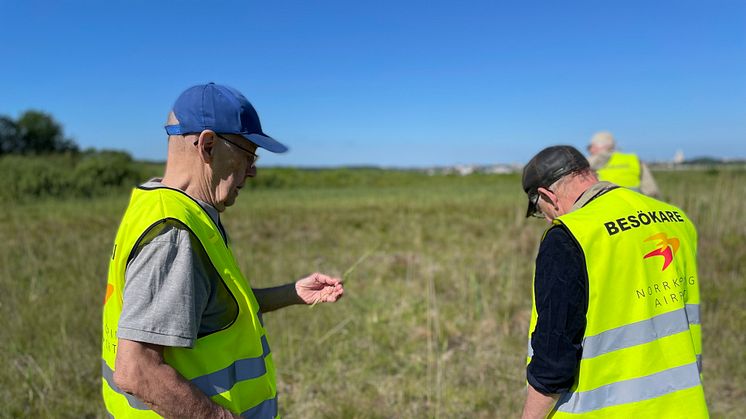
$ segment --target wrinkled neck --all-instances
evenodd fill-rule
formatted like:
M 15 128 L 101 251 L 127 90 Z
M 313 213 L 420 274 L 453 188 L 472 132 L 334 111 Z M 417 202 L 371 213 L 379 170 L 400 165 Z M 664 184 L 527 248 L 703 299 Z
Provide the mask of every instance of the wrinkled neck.
M 163 184 L 168 187 L 181 190 L 191 197 L 198 199 L 215 207 L 215 198 L 211 182 L 211 167 L 200 159 L 196 153 L 189 153 L 184 150 L 172 150 L 170 147 L 164 175 L 162 181 Z

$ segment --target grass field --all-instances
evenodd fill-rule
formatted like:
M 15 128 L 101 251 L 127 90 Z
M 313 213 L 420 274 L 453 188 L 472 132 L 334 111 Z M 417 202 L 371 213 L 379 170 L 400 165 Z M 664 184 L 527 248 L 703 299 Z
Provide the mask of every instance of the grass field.
M 544 222 L 524 218 L 525 202 L 517 176 L 416 177 L 396 187 L 385 183 L 344 186 L 246 190 L 223 218 L 242 270 L 256 287 L 288 282 L 316 270 L 340 275 L 368 252 L 370 256 L 357 266 L 346 284 L 346 296 L 338 303 L 285 309 L 265 316 L 278 372 L 281 412 L 286 418 L 486 418 L 518 416 L 525 392 L 524 367 L 532 266 Z M 106 198 L 28 203 L 0 207 L 0 366 L 0 417 L 104 417 L 99 391 L 101 309 L 110 246 L 128 197 L 124 194 Z M 713 417 L 746 417 L 746 281 L 746 204 L 746 171 L 678 172 L 656 174 L 668 200 L 684 209 L 698 226 L 704 338 L 705 388 Z

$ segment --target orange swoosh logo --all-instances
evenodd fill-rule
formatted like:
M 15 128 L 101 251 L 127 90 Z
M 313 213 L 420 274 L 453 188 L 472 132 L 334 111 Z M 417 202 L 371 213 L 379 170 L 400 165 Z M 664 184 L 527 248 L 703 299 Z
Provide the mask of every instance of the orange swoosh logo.
M 652 236 L 651 236 L 644 240 L 645 242 L 654 240 L 658 240 L 656 244 L 657 248 L 645 255 L 644 258 L 649 258 L 655 256 L 662 256 L 664 259 L 662 270 L 663 272 L 671 263 L 680 245 L 680 240 L 674 237 L 669 238 L 665 233 L 658 233 Z

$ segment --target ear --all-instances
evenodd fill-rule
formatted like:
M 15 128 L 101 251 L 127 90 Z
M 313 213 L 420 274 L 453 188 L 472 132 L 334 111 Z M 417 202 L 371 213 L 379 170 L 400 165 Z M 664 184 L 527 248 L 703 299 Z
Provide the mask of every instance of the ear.
M 205 130 L 200 133 L 198 138 L 196 146 L 201 160 L 205 163 L 211 163 L 212 159 L 213 152 L 216 142 L 216 137 L 213 131 L 209 130 Z
M 551 203 L 553 208 L 558 209 L 559 207 L 559 199 L 556 194 L 552 191 L 543 187 L 538 187 L 537 191 L 540 195 L 540 199 L 543 199 L 548 202 Z

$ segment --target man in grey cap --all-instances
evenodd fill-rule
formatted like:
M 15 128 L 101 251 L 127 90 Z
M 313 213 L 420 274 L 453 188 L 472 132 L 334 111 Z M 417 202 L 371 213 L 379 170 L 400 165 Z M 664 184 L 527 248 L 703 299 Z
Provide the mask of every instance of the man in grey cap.
M 588 146 L 589 156 L 588 160 L 592 169 L 596 171 L 599 179 L 611 182 L 637 191 L 649 196 L 659 197 L 660 193 L 656 182 L 650 170 L 635 154 L 616 152 L 616 142 L 614 137 L 609 131 L 600 131 L 593 135 Z
M 684 213 L 676 207 L 608 182 L 600 182 L 581 153 L 571 146 L 553 146 L 540 151 L 524 168 L 522 182 L 528 197 L 528 215 L 544 218 L 550 225 L 543 237 L 536 260 L 526 375 L 528 386 L 523 418 L 544 418 L 550 413 L 556 417 L 585 415 L 599 417 L 707 417 L 707 412 L 701 380 L 701 332 L 699 316 L 699 281 L 696 263 L 696 230 Z
M 288 148 L 264 133 L 255 109 L 240 92 L 229 87 L 210 83 L 189 88 L 177 99 L 167 121 L 168 151 L 165 174 L 162 179 L 153 179 L 135 189 L 117 234 L 110 262 L 104 308 L 102 351 L 102 390 L 107 412 L 114 417 L 171 417 L 218 418 L 229 417 L 276 418 L 278 413 L 275 367 L 261 314 L 290 305 L 337 301 L 343 294 L 341 280 L 319 273 L 277 287 L 260 289 L 253 288 L 238 266 L 219 215 L 234 203 L 246 180 L 256 176 L 257 148 L 280 153 Z

